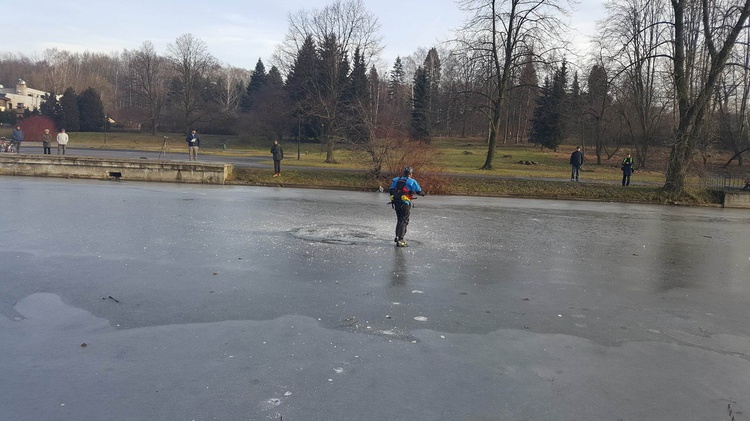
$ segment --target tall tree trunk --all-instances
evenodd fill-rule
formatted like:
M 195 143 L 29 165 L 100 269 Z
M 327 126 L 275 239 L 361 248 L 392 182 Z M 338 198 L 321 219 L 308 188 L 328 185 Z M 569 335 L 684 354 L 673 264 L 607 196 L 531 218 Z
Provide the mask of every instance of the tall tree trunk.
M 495 106 L 493 110 L 492 123 L 491 121 L 487 156 L 484 165 L 480 168 L 483 170 L 493 170 L 492 162 L 494 158 L 495 150 L 497 142 L 498 130 L 500 126 L 501 114 L 499 106 Z

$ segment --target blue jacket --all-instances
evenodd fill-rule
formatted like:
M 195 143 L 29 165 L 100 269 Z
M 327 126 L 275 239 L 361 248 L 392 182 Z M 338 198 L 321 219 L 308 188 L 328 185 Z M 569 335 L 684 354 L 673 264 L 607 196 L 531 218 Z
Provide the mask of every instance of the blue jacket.
M 11 138 L 12 140 L 16 142 L 22 142 L 24 139 L 24 135 L 22 131 L 20 130 L 15 129 L 12 131 Z
M 416 180 L 410 177 L 403 176 L 399 176 L 394 178 L 391 185 L 389 189 L 391 196 L 393 196 L 396 185 L 399 180 L 405 179 L 405 190 L 409 193 L 403 195 L 399 198 L 393 197 L 393 202 L 402 202 L 410 204 L 411 200 L 414 196 L 415 193 L 419 195 L 422 193 L 422 189 Z

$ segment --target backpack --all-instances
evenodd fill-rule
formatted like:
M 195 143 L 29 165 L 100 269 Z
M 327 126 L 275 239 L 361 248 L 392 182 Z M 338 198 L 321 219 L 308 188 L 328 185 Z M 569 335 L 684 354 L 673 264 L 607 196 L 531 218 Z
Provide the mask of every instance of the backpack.
M 399 202 L 404 201 L 402 196 L 410 197 L 408 188 L 406 187 L 406 183 L 408 179 L 407 177 L 400 177 L 397 181 L 394 187 L 390 192 L 393 197 L 393 202 Z

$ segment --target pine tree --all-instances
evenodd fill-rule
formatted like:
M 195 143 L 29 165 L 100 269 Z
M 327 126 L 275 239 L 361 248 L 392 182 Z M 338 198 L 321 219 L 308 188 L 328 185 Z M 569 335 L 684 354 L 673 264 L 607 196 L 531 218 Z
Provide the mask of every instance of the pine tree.
M 439 96 L 440 92 L 441 72 L 441 63 L 436 49 L 431 47 L 424 62 L 424 69 L 429 82 L 428 97 L 429 95 L 428 111 L 427 115 L 430 126 L 441 124 L 439 117 L 442 114 L 439 109 L 440 100 Z
M 286 79 L 285 89 L 290 100 L 294 108 L 294 114 L 299 125 L 299 129 L 305 138 L 318 137 L 320 134 L 320 123 L 318 119 L 312 115 L 311 110 L 314 103 L 314 82 L 317 71 L 317 51 L 312 36 L 307 36 L 299 50 L 289 73 Z
M 555 92 L 555 85 L 550 83 L 549 79 L 545 78 L 544 86 L 542 88 L 540 97 L 537 100 L 537 105 L 532 120 L 532 126 L 531 141 L 545 148 L 556 150 L 561 142 L 561 120 L 560 107 Z
M 102 103 L 100 94 L 94 88 L 89 87 L 78 96 L 77 103 L 79 112 L 80 124 L 79 130 L 83 132 L 96 132 L 102 130 L 105 122 L 105 116 L 103 103 Z
M 243 110 L 248 111 L 255 105 L 254 103 L 267 83 L 267 75 L 264 64 L 261 59 L 259 59 L 249 81 L 243 101 L 241 103 Z
M 346 121 L 346 135 L 348 139 L 356 143 L 361 143 L 367 141 L 370 137 L 370 132 L 368 123 L 370 110 L 369 90 L 366 64 L 359 48 L 356 47 L 352 61 L 352 70 L 348 78 L 347 88 L 344 94 L 344 109 Z
M 60 129 L 64 128 L 69 132 L 79 131 L 80 127 L 80 117 L 77 100 L 77 96 L 73 88 L 69 87 L 65 91 L 60 100 L 60 104 L 62 113 L 61 125 Z
M 413 100 L 411 116 L 411 135 L 413 139 L 429 143 L 430 139 L 429 106 L 430 102 L 430 81 L 427 75 L 427 71 L 423 67 L 419 66 L 415 72 Z
M 54 123 L 56 128 L 59 130 L 62 126 L 63 121 L 62 108 L 60 103 L 57 99 L 57 95 L 53 92 L 45 95 L 45 100 L 40 106 L 40 111 L 42 115 L 47 117 L 51 119 Z
M 393 68 L 390 73 L 390 78 L 387 93 L 387 98 L 390 103 L 400 103 L 405 99 L 403 94 L 405 82 L 405 73 L 401 59 L 397 56 Z

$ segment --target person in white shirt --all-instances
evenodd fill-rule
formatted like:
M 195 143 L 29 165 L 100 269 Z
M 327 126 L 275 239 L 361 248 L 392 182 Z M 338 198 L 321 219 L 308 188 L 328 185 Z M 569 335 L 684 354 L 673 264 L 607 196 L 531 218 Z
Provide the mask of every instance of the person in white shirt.
M 62 129 L 61 129 L 60 133 L 57 134 L 56 141 L 58 145 L 58 149 L 57 154 L 59 155 L 61 151 L 64 156 L 65 154 L 66 146 L 68 142 L 69 138 L 68 134 L 66 133 L 64 128 Z

